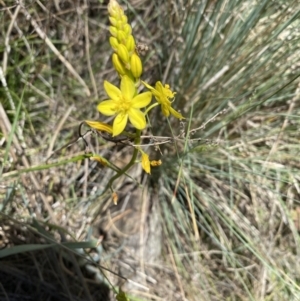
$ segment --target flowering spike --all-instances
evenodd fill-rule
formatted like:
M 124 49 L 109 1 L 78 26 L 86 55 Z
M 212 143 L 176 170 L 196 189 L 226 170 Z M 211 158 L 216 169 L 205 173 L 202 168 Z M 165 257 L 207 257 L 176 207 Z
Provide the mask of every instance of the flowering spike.
M 172 91 L 169 85 L 164 85 L 159 81 L 152 87 L 146 83 L 142 82 L 149 91 L 141 93 L 139 87 L 141 82 L 140 78 L 142 74 L 143 68 L 142 61 L 139 55 L 143 56 L 148 49 L 146 45 L 137 44 L 132 33 L 132 29 L 122 8 L 116 0 L 109 0 L 108 8 L 110 25 L 109 27 L 110 35 L 109 42 L 114 52 L 112 56 L 112 62 L 114 67 L 120 76 L 121 80 L 120 86 L 118 87 L 104 80 L 104 89 L 108 95 L 107 99 L 99 103 L 97 107 L 98 111 L 104 115 L 113 117 L 113 126 L 97 121 L 85 121 L 87 125 L 96 130 L 108 133 L 114 137 L 123 133 L 126 137 L 134 139 L 134 144 L 130 144 L 134 149 L 132 159 L 122 170 L 111 164 L 105 159 L 97 155 L 89 155 L 90 159 L 100 163 L 113 169 L 117 174 L 111 178 L 107 187 L 112 190 L 112 200 L 116 205 L 118 201 L 118 194 L 113 192 L 112 185 L 113 181 L 126 173 L 129 168 L 135 163 L 138 153 L 141 153 L 140 163 L 144 171 L 149 174 L 151 173 L 151 166 L 159 166 L 162 164 L 161 160 L 149 160 L 149 155 L 142 151 L 141 146 L 142 137 L 140 132 L 147 126 L 146 117 L 149 111 L 159 104 L 165 116 L 173 115 L 177 118 L 182 119 L 182 115 L 171 107 L 176 93 Z M 115 298 L 119 301 L 129 301 L 124 292 L 120 289 Z M 127 132 L 127 126 L 128 120 L 137 130 L 135 134 Z M 106 135 L 101 135 L 105 139 L 115 141 L 122 141 L 123 137 L 119 139 L 111 139 Z M 153 97 L 154 96 L 157 102 L 148 107 Z

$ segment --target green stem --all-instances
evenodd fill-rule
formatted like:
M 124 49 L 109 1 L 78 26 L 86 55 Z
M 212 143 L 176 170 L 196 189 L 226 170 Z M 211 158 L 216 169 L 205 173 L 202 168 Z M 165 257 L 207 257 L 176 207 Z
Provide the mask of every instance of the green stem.
M 51 168 L 56 167 L 70 163 L 85 160 L 83 159 L 89 158 L 93 156 L 93 154 L 82 154 L 84 155 L 79 155 L 71 158 L 65 159 L 60 161 L 47 164 L 43 164 L 36 166 L 32 166 L 28 168 L 24 168 L 19 170 L 11 171 L 13 172 L 8 172 L 2 175 L 3 178 L 7 178 L 11 177 L 18 176 L 21 174 L 31 172 L 42 170 L 50 169 Z
M 161 105 L 157 102 L 153 104 L 149 107 L 148 107 L 144 113 L 145 115 L 153 108 L 159 105 Z
M 138 152 L 138 148 L 134 148 L 134 151 L 131 159 L 129 163 L 121 170 L 114 176 L 110 179 L 103 193 L 105 193 L 106 192 L 109 187 L 113 193 L 112 185 L 115 180 L 127 172 L 135 163 L 137 156 Z M 135 145 L 139 145 L 140 143 L 140 141 L 141 131 L 139 130 L 136 131 L 136 136 L 134 142 Z

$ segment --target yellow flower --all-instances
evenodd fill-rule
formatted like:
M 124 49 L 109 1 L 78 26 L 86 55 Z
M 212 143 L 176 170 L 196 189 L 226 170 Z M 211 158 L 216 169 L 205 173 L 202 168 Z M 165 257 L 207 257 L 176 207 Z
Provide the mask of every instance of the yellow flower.
M 142 152 L 142 167 L 145 171 L 145 172 L 150 174 L 151 173 L 150 162 L 149 157 L 146 153 Z
M 162 111 L 165 116 L 167 117 L 171 114 L 175 117 L 179 119 L 184 119 L 184 117 L 178 112 L 171 107 L 172 102 L 168 99 L 171 99 L 175 97 L 176 92 L 172 92 L 170 89 L 170 86 L 166 84 L 164 87 L 160 81 L 156 82 L 155 87 L 155 88 L 142 81 L 142 82 L 152 93 L 157 101 L 161 106 Z
M 146 125 L 146 121 L 144 113 L 139 109 L 146 107 L 151 101 L 152 96 L 151 92 L 145 92 L 137 95 L 137 91 L 134 82 L 126 75 L 124 75 L 121 80 L 120 89 L 113 85 L 107 81 L 104 82 L 104 88 L 110 99 L 101 102 L 97 107 L 97 108 L 103 115 L 110 116 L 116 115 L 113 124 L 113 136 L 116 136 L 123 132 L 127 124 L 128 118 L 132 125 L 139 130 L 145 129 Z

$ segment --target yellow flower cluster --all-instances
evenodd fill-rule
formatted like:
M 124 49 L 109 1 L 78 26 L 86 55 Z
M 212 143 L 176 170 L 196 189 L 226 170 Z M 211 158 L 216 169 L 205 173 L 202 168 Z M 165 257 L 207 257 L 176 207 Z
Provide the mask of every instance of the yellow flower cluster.
M 137 144 L 139 144 L 141 132 L 146 126 L 146 116 L 148 112 L 156 106 L 160 105 L 163 115 L 167 117 L 171 114 L 178 119 L 183 119 L 182 115 L 172 108 L 172 102 L 175 96 L 176 92 L 172 92 L 168 84 L 163 85 L 159 80 L 153 87 L 140 79 L 143 69 L 142 62 L 136 49 L 136 43 L 132 33 L 132 29 L 122 8 L 116 0 L 110 0 L 108 7 L 110 25 L 109 29 L 111 35 L 109 39 L 110 44 L 114 52 L 112 56 L 112 62 L 115 69 L 121 78 L 120 87 L 117 87 L 107 81 L 104 81 L 104 88 L 109 98 L 101 102 L 97 107 L 98 111 L 106 116 L 114 116 L 113 126 L 97 121 L 85 121 L 89 126 L 99 131 L 103 131 L 115 136 L 119 135 L 124 132 L 128 121 L 138 130 L 137 135 L 138 140 Z M 159 166 L 162 161 L 150 161 L 148 155 L 143 152 L 141 148 L 136 146 L 136 152 L 140 152 L 141 156 L 141 164 L 146 173 L 151 173 L 151 166 Z M 138 93 L 137 87 L 141 82 L 148 90 L 148 92 Z M 151 101 L 154 96 L 156 103 L 150 105 Z
M 128 23 L 127 18 L 123 10 L 119 5 L 116 0 L 111 0 L 108 5 L 109 19 L 111 24 L 110 28 L 110 32 L 112 36 L 109 39 L 110 44 L 114 51 L 114 53 L 112 56 L 112 60 L 114 67 L 121 77 L 122 76 L 126 75 L 133 79 L 139 79 L 142 73 L 142 63 L 140 58 L 135 49 L 136 45 L 135 40 L 132 34 L 132 28 Z

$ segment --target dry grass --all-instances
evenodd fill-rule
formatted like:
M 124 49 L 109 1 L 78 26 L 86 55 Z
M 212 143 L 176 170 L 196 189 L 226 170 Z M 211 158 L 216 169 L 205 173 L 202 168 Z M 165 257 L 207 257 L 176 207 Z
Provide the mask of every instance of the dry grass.
M 0 51 L 1 55 L 0 124 L 0 199 L 1 258 L 0 277 L 0 300 L 113 300 L 106 287 L 121 287 L 135 300 L 300 300 L 299 257 L 299 133 L 299 25 L 300 5 L 295 1 L 168 1 L 164 2 L 139 0 L 124 4 L 137 41 L 148 44 L 150 49 L 144 60 L 144 79 L 151 83 L 163 79 L 178 91 L 174 107 L 187 116 L 184 125 L 171 118 L 166 124 L 159 112 L 151 115 L 152 133 L 158 136 L 177 136 L 183 129 L 187 136 L 181 141 L 160 146 L 162 154 L 149 148 L 151 155 L 164 161 L 148 178 L 138 165 L 113 184 L 120 198 L 117 207 L 112 203 L 110 194 L 103 192 L 113 172 L 94 161 L 84 159 L 85 145 L 82 140 L 77 141 L 79 124 L 85 119 L 98 120 L 96 105 L 105 95 L 102 86 L 104 79 L 117 83 L 118 79 L 111 66 L 106 1 L 33 1 L 29 3 L 0 0 Z M 130 160 L 127 146 L 106 141 L 94 135 L 87 135 L 88 151 L 99 154 L 121 168 Z

